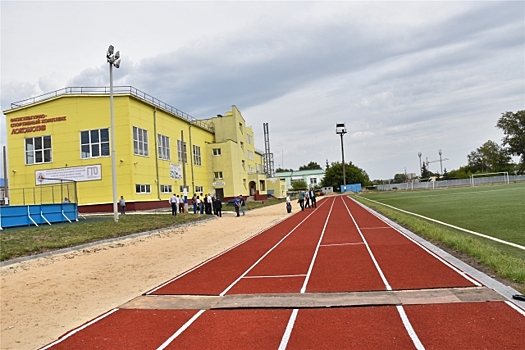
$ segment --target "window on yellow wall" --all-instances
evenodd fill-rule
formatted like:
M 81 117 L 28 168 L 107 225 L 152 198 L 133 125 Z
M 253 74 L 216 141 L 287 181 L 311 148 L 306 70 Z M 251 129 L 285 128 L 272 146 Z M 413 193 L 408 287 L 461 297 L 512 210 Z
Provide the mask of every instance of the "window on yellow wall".
M 214 149 L 213 150 L 213 156 L 220 156 L 221 154 L 221 150 L 220 148 L 216 148 Z
M 109 134 L 109 128 L 102 128 L 104 129 L 99 129 L 83 131 L 80 132 L 81 148 L 81 159 L 109 156 L 110 155 Z
M 222 172 L 214 172 L 214 178 L 217 179 L 222 179 L 223 177 L 223 176 Z
M 26 163 L 27 165 L 34 164 L 43 163 L 47 163 L 52 161 L 51 136 L 39 136 L 41 137 L 27 138 L 25 140 L 25 147 Z
M 136 184 L 136 193 L 139 194 L 147 194 L 151 193 L 150 185 L 148 184 Z
M 159 159 L 168 160 L 170 160 L 170 142 L 169 137 L 158 134 L 158 155 Z
M 239 127 L 242 134 L 243 131 L 243 127 L 242 123 L 239 123 Z
M 194 164 L 199 166 L 202 165 L 202 161 L 201 156 L 200 146 L 193 145 L 193 152 Z
M 172 193 L 172 185 L 160 185 L 160 189 L 161 193 Z
M 178 162 L 183 163 L 181 162 L 187 163 L 187 143 L 180 140 L 177 140 L 178 158 Z
M 133 134 L 134 154 L 137 155 L 147 156 L 149 155 L 148 148 L 148 139 L 147 130 L 142 129 L 137 127 L 133 127 Z

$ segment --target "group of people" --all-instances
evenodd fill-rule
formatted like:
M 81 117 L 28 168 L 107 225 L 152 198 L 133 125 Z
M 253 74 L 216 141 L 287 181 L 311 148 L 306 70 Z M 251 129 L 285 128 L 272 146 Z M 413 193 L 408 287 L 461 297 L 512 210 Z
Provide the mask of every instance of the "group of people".
M 207 194 L 206 196 L 201 193 L 200 195 L 194 194 L 193 198 L 192 196 L 193 210 L 194 214 L 203 214 L 214 215 L 222 217 L 222 204 L 221 200 L 213 195 Z
M 174 194 L 173 194 L 169 201 L 171 208 L 173 217 L 177 215 L 177 211 L 179 213 L 183 213 L 187 211 L 186 205 L 188 200 L 181 196 Z
M 299 197 L 298 202 L 303 212 L 305 208 L 316 208 L 316 196 L 315 192 L 311 187 L 309 190 L 305 191 L 300 191 L 299 193 Z

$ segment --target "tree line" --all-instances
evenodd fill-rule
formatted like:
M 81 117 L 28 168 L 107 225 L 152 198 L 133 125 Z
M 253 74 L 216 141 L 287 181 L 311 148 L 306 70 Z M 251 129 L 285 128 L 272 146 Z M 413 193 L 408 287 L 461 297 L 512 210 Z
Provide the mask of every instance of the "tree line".
M 467 165 L 454 170 L 448 171 L 445 167 L 442 174 L 434 173 L 428 170 L 424 162 L 421 171 L 421 179 L 429 178 L 434 176 L 440 179 L 454 179 L 469 178 L 472 174 L 505 171 L 512 173 L 521 174 L 525 173 L 525 110 L 514 112 L 505 111 L 496 123 L 496 127 L 502 130 L 504 134 L 501 145 L 494 141 L 489 140 L 467 155 Z M 328 164 L 327 160 L 323 181 L 315 188 L 324 187 L 332 187 L 337 190 L 343 183 L 343 165 L 339 161 Z M 359 183 L 364 187 L 373 184 L 380 184 L 382 180 L 371 181 L 366 171 L 349 162 L 344 164 L 345 170 L 346 184 L 354 184 Z M 312 161 L 298 168 L 300 170 L 323 169 L 318 163 Z M 405 174 L 394 174 L 393 183 L 405 182 L 409 177 Z M 296 181 L 291 184 L 297 189 L 308 188 L 305 181 Z M 512 162 L 512 156 L 520 156 L 518 165 Z M 292 172 L 295 170 L 278 168 L 275 172 Z

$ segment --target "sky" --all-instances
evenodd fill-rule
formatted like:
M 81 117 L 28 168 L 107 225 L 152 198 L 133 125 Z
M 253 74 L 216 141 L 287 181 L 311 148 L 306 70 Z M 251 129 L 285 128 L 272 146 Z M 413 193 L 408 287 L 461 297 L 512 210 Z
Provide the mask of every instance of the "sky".
M 345 160 L 365 170 L 371 179 L 388 179 L 399 173 L 420 173 L 418 151 L 432 172 L 440 172 L 440 166 L 449 171 L 468 164 L 467 155 L 489 140 L 502 144 L 503 132 L 495 126 L 503 112 L 525 110 L 525 1 L 413 1 L 261 2 L 97 1 L 1 1 L 1 110 L 9 109 L 11 103 L 66 87 L 109 86 L 109 70 L 105 54 L 110 43 L 121 52 L 121 67 L 114 70 L 114 85 L 134 87 L 199 119 L 225 114 L 234 104 L 254 131 L 256 148 L 264 151 L 263 123 L 268 123 L 270 145 L 275 167 L 296 169 L 312 161 L 324 167 L 327 162 L 342 162 L 341 139 L 335 132 L 335 123 L 346 123 L 348 133 L 343 136 Z M 5 115 L 0 122 L 0 146 L 6 145 Z M 438 149 L 443 151 L 440 165 Z

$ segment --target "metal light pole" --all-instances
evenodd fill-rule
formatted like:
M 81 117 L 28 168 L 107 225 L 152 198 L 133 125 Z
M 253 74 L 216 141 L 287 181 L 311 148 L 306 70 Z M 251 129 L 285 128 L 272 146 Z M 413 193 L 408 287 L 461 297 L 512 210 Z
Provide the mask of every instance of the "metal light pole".
M 114 221 L 118 223 L 118 218 L 117 191 L 116 168 L 116 160 L 115 137 L 114 110 L 113 95 L 113 66 L 119 68 L 121 60 L 119 51 L 118 50 L 115 54 L 113 45 L 110 45 L 106 54 L 107 60 L 109 64 L 110 80 L 110 108 L 111 130 L 111 148 L 112 170 L 113 203 Z
M 345 123 L 337 123 L 336 126 L 336 134 L 339 134 L 341 139 L 342 162 L 343 170 L 343 184 L 346 191 L 346 180 L 345 169 L 344 152 L 343 139 L 343 135 L 347 133 L 347 130 L 345 126 Z
M 419 161 L 420 167 L 420 177 L 422 177 L 422 165 L 421 160 L 422 152 L 418 152 Z
M 440 159 L 440 176 L 443 176 L 442 159 L 442 151 L 440 148 L 438 151 Z

